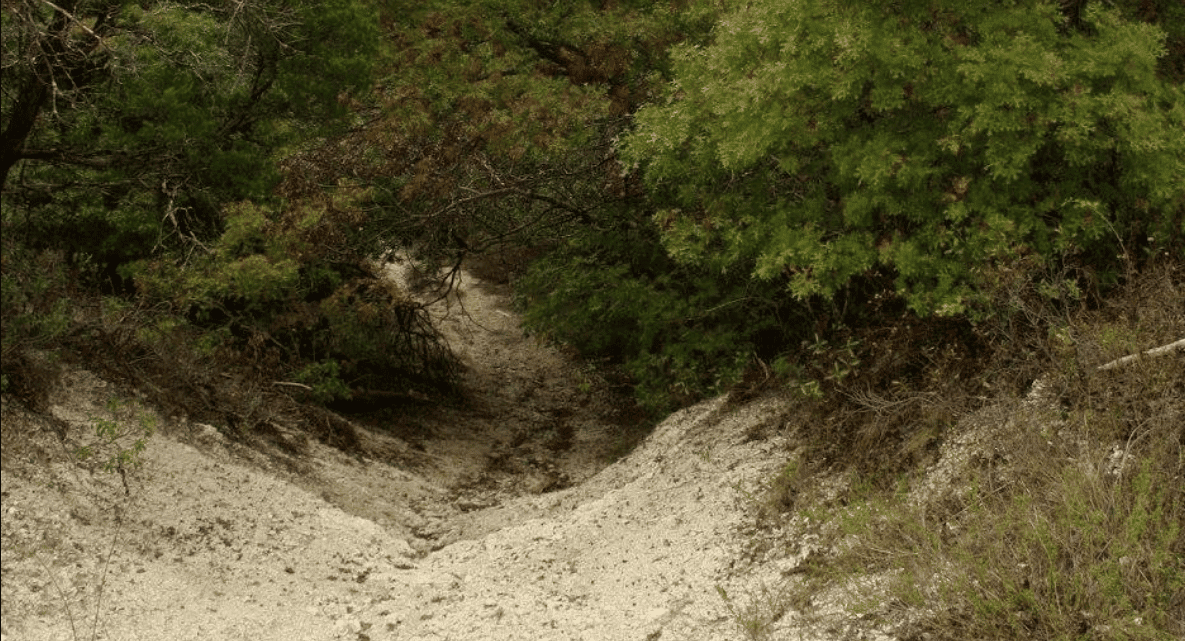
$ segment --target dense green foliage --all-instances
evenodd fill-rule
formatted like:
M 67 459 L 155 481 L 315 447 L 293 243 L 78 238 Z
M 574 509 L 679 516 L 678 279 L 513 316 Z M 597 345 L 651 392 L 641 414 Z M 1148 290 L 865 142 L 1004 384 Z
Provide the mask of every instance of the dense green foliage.
M 325 401 L 377 394 L 439 393 L 450 390 L 456 367 L 423 308 L 375 269 L 360 262 L 342 262 L 341 256 L 355 256 L 341 230 L 360 223 L 356 202 L 342 193 L 335 200 L 295 202 L 278 211 L 244 202 L 226 207 L 225 232 L 202 254 L 181 265 L 167 257 L 136 262 L 131 268 L 142 300 L 204 331 L 203 349 L 234 361 L 249 361 L 262 375 L 288 377 L 311 388 L 315 400 Z
M 114 1 L 50 3 L 29 0 L 4 4 L 4 79 L 0 107 L 3 146 L 0 150 L 0 186 L 4 191 L 6 233 L 23 233 L 31 244 L 90 255 L 108 267 L 149 254 L 158 243 L 202 242 L 220 234 L 219 211 L 226 201 L 268 197 L 278 177 L 275 153 L 346 115 L 338 97 L 367 87 L 377 41 L 373 13 L 354 0 L 325 3 L 299 2 L 131 3 Z
M 308 184 L 333 184 L 342 174 L 359 178 L 375 191 L 367 242 L 375 253 L 398 246 L 429 262 L 454 264 L 460 256 L 553 243 L 577 226 L 593 223 L 604 209 L 621 201 L 626 191 L 614 161 L 611 140 L 626 126 L 626 117 L 649 92 L 648 74 L 686 18 L 682 14 L 644 2 L 603 3 L 583 2 L 555 3 L 497 0 L 459 0 L 408 6 L 384 5 L 381 22 L 392 47 L 376 71 L 375 104 L 361 106 L 362 126 L 291 160 Z
M 50 346 L 77 325 L 100 324 L 96 336 L 119 331 L 117 323 L 89 320 L 83 310 L 123 306 L 112 299 L 96 307 L 94 286 L 135 301 L 141 310 L 133 315 L 145 328 L 133 339 L 112 339 L 129 358 L 143 348 L 154 354 L 142 364 L 189 346 L 195 361 L 205 359 L 304 391 L 321 401 L 372 393 L 447 390 L 456 372 L 421 307 L 387 285 L 352 240 L 352 231 L 364 223 L 359 189 L 293 190 L 293 172 L 280 163 L 288 154 L 348 127 L 359 100 L 366 97 L 380 49 L 378 14 L 373 6 L 352 0 L 325 3 L 260 1 L 215 3 L 17 2 L 4 4 L 4 81 L 2 94 L 5 366 L 23 363 L 22 349 Z
M 44 294 L 67 280 L 155 305 L 207 334 L 203 342 L 277 366 L 277 376 L 322 381 L 339 396 L 379 379 L 383 366 L 360 355 L 419 348 L 381 341 L 383 323 L 407 323 L 394 335 L 419 336 L 421 319 L 401 292 L 382 293 L 370 261 L 398 249 L 436 268 L 490 252 L 535 260 L 517 284 L 529 325 L 587 356 L 623 366 L 647 406 L 665 409 L 728 388 L 746 377 L 810 380 L 845 376 L 860 359 L 853 330 L 912 313 L 977 320 L 1008 315 L 1008 293 L 1034 280 L 1041 295 L 1070 302 L 1094 295 L 1149 258 L 1178 257 L 1185 240 L 1184 10 L 1174 0 L 1124 0 L 1114 3 L 867 2 L 840 0 L 539 3 L 533 0 L 437 0 L 412 6 L 387 2 L 46 2 L 24 0 L 5 4 L 0 156 L 6 265 L 18 266 L 5 284 L 6 322 L 28 340 L 61 334 L 59 307 Z M 50 264 L 62 274 L 41 277 L 37 264 Z
M 933 314 L 1011 324 L 1012 300 L 1020 290 L 1072 305 L 1099 295 L 1128 269 L 1154 258 L 1179 258 L 1185 238 L 1185 109 L 1180 82 L 1185 40 L 1175 2 L 1118 3 L 1118 11 L 1077 3 L 1004 7 L 982 3 L 769 2 L 739 4 L 699 3 L 689 10 L 670 59 L 654 65 L 648 97 L 618 145 L 626 163 L 624 188 L 634 196 L 626 211 L 579 227 L 520 283 L 530 324 L 593 356 L 625 365 L 646 405 L 664 409 L 726 388 L 745 376 L 795 381 L 811 395 L 851 372 L 859 360 L 850 328 L 897 321 L 906 305 L 923 317 Z M 643 199 L 634 192 L 640 175 L 648 191 Z
M 1088 4 L 1075 22 L 1050 4 L 940 3 L 871 4 L 858 2 L 765 0 L 724 13 L 708 46 L 684 45 L 674 49 L 674 77 L 665 100 L 639 111 L 636 129 L 622 145 L 628 161 L 644 169 L 646 181 L 663 207 L 654 217 L 672 258 L 723 273 L 740 270 L 765 280 L 782 280 L 796 298 L 834 297 L 859 278 L 882 273 L 894 276 L 896 292 L 918 313 L 955 315 L 982 311 L 985 287 L 999 270 L 1008 270 L 1018 257 L 1031 256 L 1043 264 L 1065 260 L 1088 267 L 1106 282 L 1125 260 L 1137 262 L 1164 251 L 1180 251 L 1185 199 L 1185 97 L 1180 86 L 1157 75 L 1158 58 L 1165 53 L 1165 34 L 1155 26 L 1126 20 L 1115 10 Z
M 651 227 L 629 218 L 602 222 L 602 227 L 574 235 L 565 246 L 537 262 L 518 284 L 528 328 L 549 334 L 561 342 L 578 347 L 585 358 L 620 365 L 635 383 L 635 393 L 642 405 L 657 415 L 708 395 L 721 393 L 738 383 L 754 358 L 773 358 L 785 325 L 792 325 L 791 311 L 777 306 L 774 288 L 741 275 L 730 279 L 704 270 L 677 264 L 666 255 Z

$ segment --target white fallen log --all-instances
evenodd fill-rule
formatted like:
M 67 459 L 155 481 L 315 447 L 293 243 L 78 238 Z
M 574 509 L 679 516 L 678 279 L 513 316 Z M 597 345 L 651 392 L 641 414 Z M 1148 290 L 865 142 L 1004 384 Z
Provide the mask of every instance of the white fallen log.
M 1138 360 L 1143 357 L 1159 356 L 1177 351 L 1181 351 L 1185 352 L 1185 337 L 1174 342 L 1162 346 L 1147 350 L 1141 353 L 1133 354 L 1119 358 L 1098 367 L 1097 370 L 1107 370 L 1121 367 Z

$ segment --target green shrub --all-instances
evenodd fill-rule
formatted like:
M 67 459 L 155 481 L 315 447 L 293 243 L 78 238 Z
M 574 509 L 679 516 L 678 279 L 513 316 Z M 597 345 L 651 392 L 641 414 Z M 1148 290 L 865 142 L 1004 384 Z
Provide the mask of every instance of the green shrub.
M 184 318 L 204 332 L 197 342 L 207 353 L 224 353 L 280 378 L 290 377 L 313 388 L 312 397 L 322 402 L 351 397 L 352 390 L 437 392 L 450 389 L 457 369 L 421 306 L 410 299 L 347 245 L 342 228 L 357 224 L 357 213 L 349 196 L 340 201 L 305 201 L 279 210 L 243 202 L 225 209 L 224 233 L 206 250 L 184 261 L 161 258 L 136 263 L 130 270 L 146 304 L 164 303 L 177 318 Z
M 617 230 L 588 230 L 532 265 L 525 277 L 516 283 L 526 326 L 576 349 L 583 357 L 620 366 L 632 379 L 639 403 L 658 414 L 728 389 L 740 381 L 755 357 L 771 358 L 785 341 L 786 319 L 768 291 L 744 277 L 727 279 L 702 270 L 679 267 L 666 256 L 653 235 L 637 225 L 622 224 Z
M 61 252 L 31 250 L 6 240 L 3 243 L 2 268 L 0 275 L 0 316 L 3 320 L 3 336 L 0 341 L 5 353 L 19 348 L 45 346 L 61 336 L 69 329 L 71 318 L 71 305 L 70 293 L 73 285 Z
M 1185 92 L 1157 71 L 1165 50 L 1165 31 L 1099 3 L 943 3 L 940 10 L 928 4 L 762 0 L 733 6 L 719 21 L 709 45 L 684 44 L 673 50 L 674 76 L 665 99 L 643 107 L 621 149 L 627 161 L 640 168 L 661 209 L 654 218 L 669 254 L 681 264 L 780 283 L 796 298 L 833 297 L 874 273 L 892 278 L 894 289 L 918 315 L 981 316 L 986 304 L 984 276 L 1026 257 L 1047 266 L 1068 260 L 1102 283 L 1114 283 L 1127 263 L 1181 250 L 1185 189 Z M 1163 23 L 1180 33 L 1169 17 L 1168 2 Z
M 80 463 L 89 464 L 93 461 L 105 472 L 122 474 L 126 485 L 126 473 L 142 466 L 142 456 L 149 440 L 156 430 L 156 419 L 151 413 L 135 404 L 129 404 L 113 399 L 106 406 L 111 418 L 93 418 L 94 437 L 76 448 L 75 455 Z
M 339 399 L 348 399 L 352 396 L 349 387 L 341 380 L 339 363 L 333 360 L 328 360 L 309 364 L 294 374 L 294 381 L 310 386 L 312 399 L 317 402 L 324 404 Z

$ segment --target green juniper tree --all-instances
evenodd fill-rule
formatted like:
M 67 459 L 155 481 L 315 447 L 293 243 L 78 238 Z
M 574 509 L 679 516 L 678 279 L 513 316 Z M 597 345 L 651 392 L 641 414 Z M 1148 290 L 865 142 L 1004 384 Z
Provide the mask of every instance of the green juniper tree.
M 252 0 L 245 2 L 162 2 L 17 0 L 3 4 L 3 87 L 0 91 L 0 183 L 9 233 L 27 232 L 30 238 L 68 251 L 89 253 L 117 263 L 149 253 L 163 231 L 203 243 L 220 232 L 219 212 L 224 202 L 268 196 L 278 177 L 274 156 L 280 150 L 322 130 L 347 113 L 342 98 L 367 87 L 377 43 L 377 20 L 358 0 L 337 0 L 327 3 Z
M 1067 258 L 1105 277 L 1119 269 L 1118 254 L 1134 260 L 1180 248 L 1185 200 L 1185 94 L 1158 62 L 1166 54 L 1165 33 L 1154 25 L 1131 20 L 1103 4 L 1064 3 L 910 2 L 884 4 L 841 0 L 757 0 L 723 13 L 707 46 L 687 44 L 674 48 L 674 76 L 665 99 L 643 108 L 621 150 L 664 206 L 654 217 L 672 258 L 722 272 L 742 270 L 759 279 L 785 282 L 795 298 L 832 297 L 859 279 L 882 273 L 894 279 L 896 292 L 919 314 L 958 315 L 980 311 L 982 288 L 994 269 L 1006 269 L 1025 256 L 1040 264 Z
M 1185 56 L 1185 6 L 1170 0 L 1093 5 L 1087 2 L 1031 3 L 760 0 L 746 3 L 692 2 L 677 44 L 653 71 L 667 86 L 651 94 L 617 144 L 629 180 L 642 179 L 650 200 L 619 211 L 615 224 L 582 230 L 523 281 L 528 320 L 592 355 L 623 363 L 649 405 L 664 407 L 727 388 L 746 370 L 763 379 L 772 371 L 798 378 L 835 379 L 840 373 L 809 371 L 823 351 L 848 364 L 857 360 L 845 331 L 898 318 L 906 305 L 923 317 L 946 316 L 965 330 L 968 319 L 1009 314 L 997 304 L 1001 290 L 1035 279 L 1044 295 L 1073 297 L 1086 285 L 1103 286 L 1152 257 L 1179 257 L 1185 237 L 1185 110 L 1181 86 Z
M 3 83 L 0 93 L 0 183 L 3 189 L 5 368 L 46 324 L 30 317 L 72 306 L 68 297 L 97 284 L 117 283 L 116 293 L 136 296 L 152 313 L 140 315 L 137 336 L 163 354 L 183 343 L 222 366 L 249 369 L 272 380 L 295 379 L 287 389 L 308 389 L 318 401 L 350 396 L 353 389 L 447 387 L 456 370 L 421 308 L 383 283 L 345 231 L 364 224 L 363 188 L 340 189 L 337 178 L 306 190 L 285 189 L 281 177 L 301 173 L 281 160 L 355 124 L 357 106 L 367 99 L 380 49 L 377 7 L 361 0 L 162 2 L 16 0 L 3 3 Z M 42 284 L 41 264 L 52 266 L 53 292 Z M 51 307 L 42 299 L 60 297 Z

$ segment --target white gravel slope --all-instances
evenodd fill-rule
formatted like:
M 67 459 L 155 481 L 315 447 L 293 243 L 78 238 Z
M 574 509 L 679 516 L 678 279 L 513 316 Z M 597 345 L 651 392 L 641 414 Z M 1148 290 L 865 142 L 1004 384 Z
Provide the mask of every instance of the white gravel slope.
M 717 398 L 672 415 L 629 455 L 600 470 L 616 429 L 597 418 L 606 404 L 587 392 L 587 380 L 558 352 L 522 335 L 504 290 L 466 274 L 463 290 L 437 307 L 438 322 L 466 364 L 467 385 L 479 396 L 470 414 L 450 410 L 422 441 L 412 444 L 392 435 L 360 430 L 368 454 L 360 458 L 311 442 L 307 455 L 286 461 L 229 441 L 210 425 L 166 423 L 149 442 L 142 468 L 124 482 L 117 474 L 82 471 L 53 433 L 62 430 L 72 444 L 86 443 L 119 391 L 86 371 L 68 370 L 53 398 L 56 423 L 3 403 L 2 532 L 2 641 L 98 640 L 191 641 L 389 640 L 516 641 L 579 639 L 591 641 L 726 640 L 742 638 L 717 588 L 742 595 L 753 579 L 730 570 L 742 556 L 745 497 L 784 463 L 788 447 L 777 438 L 751 439 L 761 425 L 786 411 L 783 403 L 768 399 L 733 409 Z M 553 452 L 529 439 L 560 420 L 573 427 L 570 446 Z M 552 478 L 566 480 L 570 487 L 545 493 Z
M 716 399 L 672 415 L 633 453 L 577 486 L 548 494 L 522 497 L 497 508 L 496 521 L 513 524 L 475 539 L 458 541 L 426 556 L 418 555 L 398 531 L 346 513 L 285 479 L 209 430 L 196 448 L 162 433 L 153 438 L 128 497 L 116 475 L 80 472 L 63 463 L 44 465 L 11 452 L 3 474 L 4 640 L 96 639 L 179 640 L 405 639 L 496 640 L 557 639 L 619 640 L 739 638 L 716 586 L 732 588 L 729 566 L 741 544 L 734 529 L 742 517 L 742 491 L 768 477 L 782 450 L 774 441 L 745 442 L 745 433 L 780 407 L 773 401 L 732 410 Z M 58 417 L 80 430 L 102 412 L 103 383 L 81 371 L 68 383 L 75 405 L 54 408 Z M 372 461 L 367 471 L 387 477 L 392 508 L 434 496 L 409 473 Z M 316 461 L 319 476 L 340 477 L 358 462 L 329 457 Z M 38 420 L 6 405 L 4 419 L 7 430 Z
M 479 540 L 457 542 L 422 560 L 412 572 L 398 571 L 381 578 L 391 586 L 391 594 L 363 608 L 354 619 L 383 633 L 369 635 L 371 639 L 540 640 L 638 641 L 649 639 L 739 639 L 716 587 L 730 585 L 729 566 L 738 551 L 734 531 L 741 517 L 738 490 L 769 476 L 772 443 L 741 443 L 746 427 L 762 420 L 775 405 L 753 406 L 729 414 L 717 399 L 671 416 L 640 449 L 579 487 L 528 500 L 552 513 L 490 534 Z

